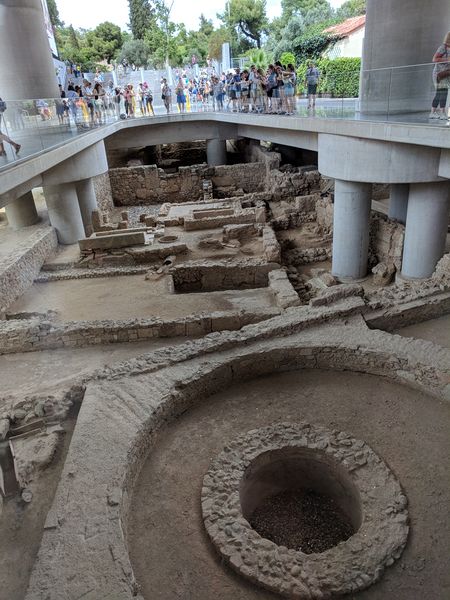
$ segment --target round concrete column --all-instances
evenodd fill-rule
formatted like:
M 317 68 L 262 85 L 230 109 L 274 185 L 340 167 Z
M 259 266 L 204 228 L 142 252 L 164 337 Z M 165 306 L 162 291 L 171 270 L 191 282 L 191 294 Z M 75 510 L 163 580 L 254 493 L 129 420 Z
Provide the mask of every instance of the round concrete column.
M 438 261 L 444 255 L 450 207 L 450 185 L 448 181 L 434 183 L 414 184 L 410 185 L 402 266 L 402 276 L 409 278 L 426 278 L 431 276 Z
M 206 141 L 207 161 L 209 166 L 214 166 L 223 165 L 227 164 L 226 143 L 226 140 L 216 139 L 212 139 Z
M 97 210 L 98 208 L 94 186 L 92 178 L 90 178 L 76 183 L 76 190 L 83 223 L 86 235 L 89 236 L 93 233 L 92 222 L 92 211 Z
M 335 184 L 334 209 L 333 242 L 332 257 L 332 274 L 344 281 L 363 278 L 367 275 L 368 259 L 369 231 L 372 184 L 345 181 L 336 179 Z
M 58 85 L 52 55 L 47 36 L 41 0 L 0 0 L 0 80 L 2 84 L 2 98 L 8 100 L 59 97 Z
M 394 219 L 404 224 L 406 223 L 407 210 L 408 204 L 409 188 L 409 184 L 391 184 L 390 194 L 389 209 L 388 215 L 390 219 Z
M 46 201 L 51 225 L 55 228 L 59 243 L 65 245 L 77 243 L 79 239 L 85 238 L 85 234 L 76 189 L 74 184 L 62 184 L 57 186 L 49 186 L 44 188 L 44 193 Z
M 5 206 L 5 210 L 9 225 L 12 229 L 16 230 L 36 224 L 39 220 L 39 217 L 36 208 L 32 192 L 30 190 L 29 192 Z
M 432 96 L 432 66 L 413 67 L 407 65 L 423 65 L 431 62 L 434 54 L 449 29 L 450 17 L 450 2 L 439 0 L 367 0 L 361 83 L 361 110 L 365 112 L 409 112 L 429 110 Z M 406 67 L 407 68 L 390 69 L 390 67 Z

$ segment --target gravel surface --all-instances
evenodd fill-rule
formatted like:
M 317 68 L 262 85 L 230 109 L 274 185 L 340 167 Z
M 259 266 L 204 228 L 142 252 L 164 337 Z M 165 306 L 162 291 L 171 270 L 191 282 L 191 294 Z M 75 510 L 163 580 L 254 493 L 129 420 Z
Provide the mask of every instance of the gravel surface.
M 270 540 L 279 545 L 308 554 L 323 552 L 348 539 L 354 532 L 352 527 L 333 499 L 316 493 L 310 490 L 304 491 L 287 491 L 267 498 L 255 510 L 250 520 L 250 524 L 261 536 Z
M 128 211 L 129 217 L 129 222 L 132 227 L 137 227 L 142 225 L 139 220 L 141 214 L 146 214 L 149 216 L 157 216 L 162 205 L 162 204 L 156 204 L 140 206 L 131 206 L 115 207 L 113 215 L 114 215 L 113 219 L 114 221 L 121 220 L 120 217 L 121 212 Z

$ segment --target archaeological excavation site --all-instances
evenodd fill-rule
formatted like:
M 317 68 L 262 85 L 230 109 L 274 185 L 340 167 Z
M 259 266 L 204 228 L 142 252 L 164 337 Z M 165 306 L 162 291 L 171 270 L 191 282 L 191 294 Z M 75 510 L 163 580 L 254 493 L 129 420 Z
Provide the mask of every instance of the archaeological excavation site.
M 156 124 L 127 144 L 126 128 L 33 175 L 0 208 L 0 596 L 1 600 L 309 600 L 344 596 L 356 600 L 446 600 L 450 593 L 449 543 L 450 303 L 450 237 L 448 233 L 449 185 L 408 171 L 409 182 L 370 172 L 356 181 L 336 174 L 336 164 L 349 158 L 332 147 L 333 167 L 321 158 L 339 136 L 322 134 L 318 152 L 263 139 L 265 128 L 257 140 L 244 132 L 204 134 L 204 125 L 193 120 L 182 142 Z M 435 216 L 422 209 L 426 194 L 441 207 Z M 388 156 L 378 166 L 391 174 Z

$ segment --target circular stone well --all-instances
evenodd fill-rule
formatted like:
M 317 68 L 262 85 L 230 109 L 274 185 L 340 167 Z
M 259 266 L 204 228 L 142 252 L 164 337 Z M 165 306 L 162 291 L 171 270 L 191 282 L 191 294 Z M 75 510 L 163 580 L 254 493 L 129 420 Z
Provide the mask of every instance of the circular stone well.
M 366 443 L 343 432 L 333 431 L 303 423 L 285 423 L 251 431 L 230 443 L 215 460 L 204 478 L 202 492 L 202 510 L 205 527 L 215 547 L 234 570 L 265 588 L 291 598 L 323 598 L 364 589 L 379 579 L 385 567 L 391 565 L 401 554 L 407 541 L 408 525 L 407 501 L 395 476 Z

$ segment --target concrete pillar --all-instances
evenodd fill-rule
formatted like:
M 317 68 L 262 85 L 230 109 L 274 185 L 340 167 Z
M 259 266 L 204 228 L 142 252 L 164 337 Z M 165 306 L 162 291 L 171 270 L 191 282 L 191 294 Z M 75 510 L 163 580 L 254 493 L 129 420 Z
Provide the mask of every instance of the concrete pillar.
M 5 100 L 45 98 L 59 97 L 58 85 L 52 55 L 47 36 L 43 10 L 41 0 L 0 0 L 0 80 L 2 84 L 1 96 Z
M 390 194 L 389 209 L 388 215 L 390 219 L 394 219 L 404 224 L 406 223 L 409 189 L 409 184 L 391 184 Z
M 90 236 L 93 232 L 92 223 L 92 211 L 97 210 L 98 208 L 94 186 L 92 178 L 90 178 L 76 183 L 76 190 L 81 214 L 86 236 Z
M 85 234 L 75 185 L 70 183 L 54 186 L 48 186 L 44 188 L 44 193 L 46 201 L 51 225 L 55 228 L 59 243 L 65 245 L 77 243 L 79 239 L 85 238 Z
M 9 225 L 12 229 L 16 230 L 36 224 L 39 220 L 39 217 L 36 208 L 32 192 L 30 191 L 5 206 L 5 210 Z
M 444 255 L 450 208 L 450 184 L 447 180 L 442 182 L 411 184 L 408 203 L 402 266 L 402 276 L 409 278 L 426 278 L 431 276 L 439 259 Z
M 433 92 L 432 75 L 433 66 L 422 66 L 431 62 L 434 54 L 449 29 L 450 17 L 450 2 L 437 0 L 366 0 L 366 17 L 360 98 L 362 112 L 400 113 L 429 110 Z M 406 68 L 391 69 L 391 67 L 406 67 Z
M 206 141 L 207 161 L 209 166 L 214 166 L 223 165 L 227 164 L 226 143 L 226 140 L 216 139 L 212 139 Z
M 346 181 L 335 179 L 333 243 L 332 254 L 332 274 L 343 281 L 360 279 L 367 276 L 368 260 L 369 232 L 372 184 Z

